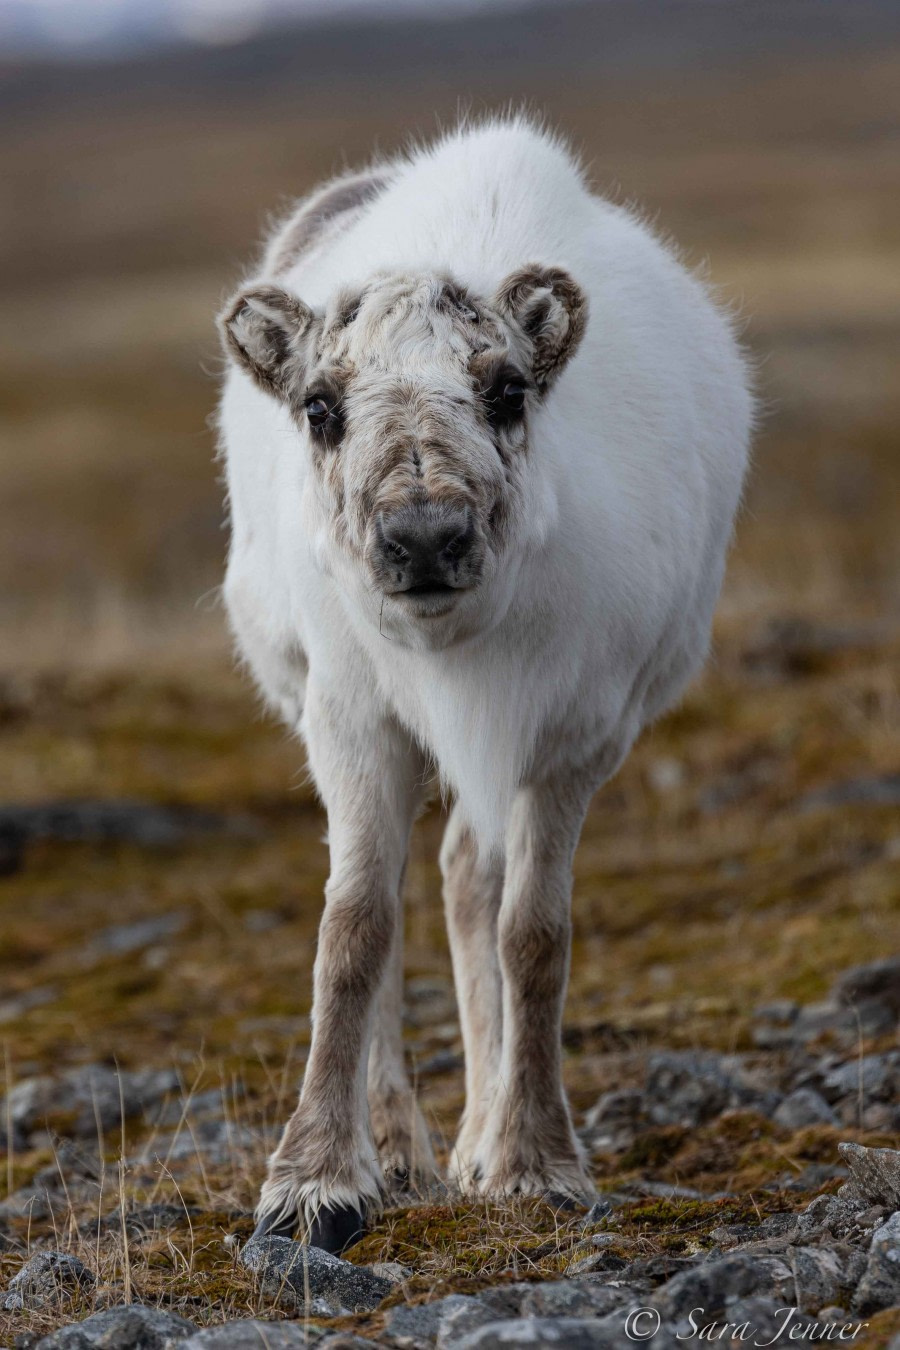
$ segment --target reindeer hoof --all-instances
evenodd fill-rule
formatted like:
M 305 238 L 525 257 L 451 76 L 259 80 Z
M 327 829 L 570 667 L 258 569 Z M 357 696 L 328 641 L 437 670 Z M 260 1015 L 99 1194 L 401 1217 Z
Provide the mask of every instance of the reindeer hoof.
M 579 1202 L 572 1196 L 561 1192 L 547 1191 L 544 1195 L 544 1199 L 546 1204 L 558 1212 L 571 1212 L 579 1207 Z
M 356 1209 L 351 1206 L 343 1206 L 333 1210 L 321 1209 L 311 1223 L 308 1240 L 310 1245 L 333 1254 L 338 1255 L 362 1237 L 365 1232 L 365 1211 Z
M 275 1212 L 262 1217 L 256 1227 L 252 1236 L 252 1240 L 270 1236 L 293 1238 L 297 1225 L 297 1216 L 293 1215 L 286 1217 Z

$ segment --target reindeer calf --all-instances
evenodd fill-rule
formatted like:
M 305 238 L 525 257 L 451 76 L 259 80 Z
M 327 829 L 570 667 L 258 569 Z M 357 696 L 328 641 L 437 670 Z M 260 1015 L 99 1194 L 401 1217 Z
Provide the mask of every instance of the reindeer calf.
M 466 1105 L 450 1167 L 463 1190 L 590 1199 L 592 1189 L 561 1081 L 561 1025 L 569 962 L 571 865 L 590 796 L 615 772 L 643 725 L 670 705 L 703 661 L 744 471 L 752 410 L 743 363 L 728 323 L 704 289 L 634 215 L 593 195 L 561 142 L 521 118 L 457 130 L 430 148 L 333 181 L 302 202 L 270 242 L 260 268 L 220 317 L 229 366 L 220 407 L 232 530 L 225 594 L 236 639 L 263 692 L 301 736 L 327 812 L 331 865 L 315 965 L 313 1037 L 299 1104 L 270 1163 L 258 1208 L 259 1232 L 305 1229 L 314 1244 L 338 1251 L 357 1236 L 392 1175 L 433 1172 L 434 1156 L 405 1071 L 401 1034 L 401 891 L 410 831 L 429 771 L 435 769 L 454 801 L 441 854 L 447 922 L 466 1054 Z

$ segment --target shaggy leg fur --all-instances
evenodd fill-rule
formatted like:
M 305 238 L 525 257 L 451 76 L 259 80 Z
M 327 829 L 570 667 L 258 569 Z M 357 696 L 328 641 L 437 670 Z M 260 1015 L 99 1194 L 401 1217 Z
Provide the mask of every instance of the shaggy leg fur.
M 445 909 L 465 1054 L 466 1076 L 466 1106 L 449 1166 L 450 1177 L 466 1192 L 478 1179 L 475 1151 L 485 1124 L 490 1099 L 496 1090 L 502 1037 L 501 975 L 497 946 L 497 922 L 503 886 L 503 867 L 501 861 L 480 859 L 457 807 L 447 824 L 440 859 L 444 882 Z
M 331 870 L 314 971 L 313 1036 L 299 1103 L 271 1160 L 256 1215 L 261 1227 L 285 1231 L 299 1219 L 316 1243 L 337 1251 L 359 1232 L 367 1212 L 380 1207 L 383 1179 L 370 1123 L 366 1092 L 367 1060 L 375 1006 L 399 920 L 399 889 L 422 770 L 405 737 L 390 723 L 352 739 L 352 710 L 336 709 L 310 691 L 307 739 L 310 761 L 328 810 Z
M 503 984 L 503 1014 L 502 1052 L 493 1097 L 475 1154 L 480 1192 L 492 1195 L 527 1194 L 589 1201 L 594 1191 L 575 1135 L 561 1079 L 561 1029 L 570 953 L 571 865 L 590 791 L 571 779 L 522 788 L 513 806 L 507 837 L 507 868 L 498 923 L 498 945 Z
M 377 1001 L 368 1068 L 368 1098 L 373 1134 L 386 1182 L 394 1185 L 417 1181 L 426 1183 L 434 1179 L 437 1173 L 428 1130 L 409 1081 L 405 1063 L 402 1038 L 403 961 L 402 914 L 396 926 L 391 952 Z

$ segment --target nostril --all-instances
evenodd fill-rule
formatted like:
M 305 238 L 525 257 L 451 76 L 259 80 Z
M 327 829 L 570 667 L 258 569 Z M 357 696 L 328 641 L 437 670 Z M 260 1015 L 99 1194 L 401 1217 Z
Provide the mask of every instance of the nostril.
M 386 552 L 391 559 L 397 562 L 404 562 L 408 560 L 410 554 L 397 540 L 387 539 L 384 546 Z
M 456 561 L 468 552 L 474 539 L 474 526 L 471 512 L 467 510 L 463 527 L 446 543 L 441 551 L 444 558 L 449 561 Z

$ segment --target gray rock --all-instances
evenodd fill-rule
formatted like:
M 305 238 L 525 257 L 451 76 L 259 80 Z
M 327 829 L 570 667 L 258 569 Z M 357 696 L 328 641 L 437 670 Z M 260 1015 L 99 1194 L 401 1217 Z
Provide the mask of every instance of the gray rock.
M 770 1115 L 778 1101 L 778 1094 L 761 1087 L 748 1077 L 738 1057 L 686 1051 L 656 1053 L 650 1057 L 645 1095 L 650 1120 L 657 1125 L 677 1124 L 695 1126 L 714 1118 L 727 1109 L 752 1108 Z
M 806 1312 L 813 1312 L 830 1303 L 837 1303 L 856 1286 L 865 1267 L 865 1255 L 844 1243 L 830 1246 L 808 1247 L 792 1246 L 788 1256 L 761 1255 L 756 1258 L 758 1267 L 765 1277 L 761 1283 L 767 1292 L 788 1303 L 798 1306 Z
M 882 1100 L 896 1100 L 900 1086 L 900 1053 L 892 1051 L 881 1054 L 868 1055 L 842 1063 L 830 1065 L 821 1073 L 821 1093 L 828 1101 L 833 1103 L 848 1099 L 852 1108 L 858 1108 L 859 1101 Z
M 23 991 L 18 994 L 0 1001 L 0 1023 L 12 1021 L 35 1008 L 43 1006 L 56 1000 L 59 996 L 59 990 L 57 986 L 48 985 L 34 987 Z
M 71 1301 L 78 1293 L 93 1288 L 97 1277 L 73 1254 L 56 1250 L 37 1251 L 10 1281 L 7 1294 L 2 1305 L 5 1310 L 36 1309 L 62 1304 Z
M 456 1350 L 460 1343 L 480 1327 L 498 1319 L 498 1313 L 479 1298 L 471 1297 L 453 1307 L 448 1307 L 439 1323 L 435 1344 L 436 1350 Z
M 854 779 L 839 783 L 808 793 L 797 801 L 797 809 L 806 811 L 852 805 L 900 805 L 900 774 L 895 773 Z
M 765 1296 L 753 1295 L 748 1297 L 728 1299 L 720 1320 L 741 1327 L 746 1326 L 747 1330 L 742 1339 L 720 1342 L 725 1344 L 750 1346 L 754 1345 L 779 1348 L 821 1343 L 826 1340 L 821 1323 L 827 1319 L 807 1316 L 793 1306 Z M 700 1339 L 699 1331 L 692 1339 L 697 1343 Z M 697 1326 L 702 1324 L 695 1319 Z
M 156 1134 L 128 1163 L 144 1164 L 158 1161 L 169 1162 L 198 1157 L 210 1162 L 223 1162 L 234 1156 L 235 1152 L 251 1149 L 258 1143 L 258 1136 L 247 1127 L 228 1118 L 192 1121 L 190 1127 Z
M 584 1127 L 578 1132 L 584 1141 L 592 1150 L 608 1152 L 619 1152 L 629 1147 L 642 1125 L 646 1123 L 644 1093 L 632 1090 L 617 1090 L 604 1093 L 586 1114 Z
M 834 985 L 833 994 L 839 1002 L 849 1006 L 858 1005 L 870 999 L 876 999 L 890 1007 L 896 1017 L 900 1017 L 900 956 L 898 956 L 854 967 L 842 973 Z
M 593 1203 L 584 1218 L 581 1226 L 584 1231 L 605 1222 L 613 1212 L 615 1207 L 612 1201 L 606 1197 L 602 1197 Z
M 179 910 L 126 923 L 112 925 L 102 929 L 94 936 L 79 957 L 86 964 L 90 964 L 107 956 L 123 956 L 164 941 L 180 933 L 186 926 L 190 916 L 187 910 Z
M 220 1325 L 203 1328 L 181 1343 L 182 1350 L 293 1350 L 310 1345 L 303 1322 L 275 1322 L 247 1319 L 231 1321 Z
M 852 1200 L 842 1195 L 820 1195 L 810 1202 L 806 1209 L 796 1216 L 796 1233 L 799 1238 L 814 1236 L 825 1231 L 838 1238 L 846 1238 L 855 1227 L 860 1209 L 860 1201 L 855 1196 Z
M 376 1342 L 355 1335 L 347 1332 L 339 1332 L 326 1335 L 323 1339 L 316 1343 L 319 1350 L 369 1350 L 376 1346 Z
M 712 1315 L 724 1309 L 726 1299 L 755 1293 L 766 1282 L 758 1261 L 742 1254 L 734 1254 L 707 1261 L 683 1271 L 672 1278 L 652 1295 L 650 1302 L 661 1314 L 664 1321 L 676 1321 L 695 1307 L 703 1308 L 706 1313 Z
M 140 1241 L 166 1230 L 189 1225 L 192 1218 L 201 1212 L 198 1206 L 182 1206 L 169 1203 L 155 1203 L 126 1213 L 124 1217 L 125 1230 L 131 1240 Z M 94 1236 L 98 1230 L 106 1232 L 119 1232 L 122 1228 L 122 1215 L 118 1210 L 107 1215 L 89 1220 L 80 1226 L 80 1232 L 87 1237 Z
M 250 1240 L 241 1251 L 240 1260 L 245 1267 L 259 1276 L 262 1289 L 268 1295 L 276 1297 L 287 1306 L 305 1307 L 307 1288 L 310 1298 L 321 1298 L 340 1308 L 356 1312 L 374 1309 L 392 1289 L 391 1282 L 376 1275 L 367 1266 L 358 1266 L 311 1246 L 280 1237 L 269 1236 Z
M 485 1307 L 475 1298 L 458 1295 L 451 1295 L 432 1302 L 412 1305 L 404 1304 L 391 1308 L 386 1315 L 385 1332 L 391 1344 L 406 1350 L 418 1350 L 435 1345 L 439 1334 L 443 1333 L 441 1344 L 445 1346 L 453 1344 L 468 1330 L 491 1316 Z M 474 1314 L 475 1320 L 467 1322 L 466 1315 Z M 463 1317 L 462 1323 L 454 1319 L 455 1313 Z
M 158 1309 L 133 1305 L 113 1308 L 94 1314 L 83 1321 L 62 1328 L 39 1340 L 33 1350 L 174 1350 L 197 1331 L 193 1324 L 173 1314 Z
M 515 1350 L 518 1346 L 532 1350 L 558 1346 L 565 1350 L 621 1350 L 628 1342 L 621 1317 L 614 1326 L 597 1320 L 568 1318 L 523 1318 L 489 1323 L 477 1329 L 458 1343 L 457 1350 Z M 661 1339 L 654 1337 L 652 1341 L 642 1342 L 655 1350 L 662 1350 L 676 1344 L 671 1338 Z
M 857 1314 L 868 1315 L 900 1303 L 900 1211 L 892 1214 L 888 1220 L 875 1231 L 864 1270 L 851 1304 L 852 1311 Z
M 377 1276 L 386 1280 L 391 1284 L 395 1286 L 402 1284 L 413 1276 L 414 1272 L 410 1267 L 405 1266 L 398 1262 L 378 1262 L 371 1265 L 370 1270 Z
M 571 1318 L 602 1317 L 613 1311 L 628 1300 L 628 1291 L 589 1276 L 524 1286 L 526 1291 L 521 1302 L 520 1311 L 522 1316 L 537 1317 L 567 1317 Z
M 847 1200 L 857 1199 L 872 1204 L 882 1205 L 891 1210 L 900 1209 L 900 1151 L 886 1148 L 867 1148 L 852 1142 L 841 1142 L 838 1147 L 850 1170 L 850 1178 L 840 1192 L 841 1197 Z
M 773 1112 L 773 1120 L 788 1129 L 795 1130 L 817 1124 L 838 1125 L 838 1117 L 830 1105 L 814 1088 L 797 1088 L 785 1098 Z
M 22 841 L 35 839 L 65 842 L 111 843 L 127 842 L 150 848 L 166 848 L 179 847 L 194 839 L 220 835 L 250 839 L 260 837 L 260 825 L 247 815 L 233 814 L 225 815 L 182 805 L 163 806 L 155 803 L 118 799 L 114 801 L 90 800 L 54 802 L 34 805 L 6 805 L 0 808 L 0 833 L 15 831 Z
M 57 1113 L 73 1121 L 66 1131 L 78 1137 L 95 1138 L 98 1126 L 108 1132 L 119 1126 L 123 1104 L 126 1117 L 135 1115 L 179 1088 L 177 1075 L 171 1070 L 119 1071 L 106 1065 L 90 1064 L 69 1070 L 57 1078 L 47 1077 L 28 1078 L 15 1085 L 0 1105 L 0 1118 L 11 1120 L 16 1131 L 27 1135 Z

